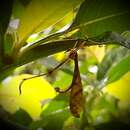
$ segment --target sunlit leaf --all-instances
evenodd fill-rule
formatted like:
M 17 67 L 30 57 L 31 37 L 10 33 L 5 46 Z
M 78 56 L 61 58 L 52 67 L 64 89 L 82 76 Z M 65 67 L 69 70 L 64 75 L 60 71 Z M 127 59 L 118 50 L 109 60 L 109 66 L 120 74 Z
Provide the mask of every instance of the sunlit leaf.
M 62 61 L 65 57 L 65 53 L 63 52 L 58 52 L 60 53 L 56 53 L 54 56 L 57 61 Z
M 42 103 L 44 100 L 51 99 L 56 96 L 55 90 L 51 86 L 45 79 L 41 78 L 35 78 L 24 82 L 24 83 L 22 86 L 22 93 L 20 96 L 19 91 L 19 85 L 22 79 L 25 78 L 32 76 L 33 75 L 21 75 L 17 76 L 11 77 L 8 79 L 8 78 L 1 84 L 0 93 L 0 103 L 4 108 L 6 110 L 12 113 L 13 113 L 20 108 L 21 108 L 29 113 L 30 116 L 34 119 L 38 119 L 42 110 L 41 105 L 42 107 Z
M 107 75 L 108 76 L 108 80 L 107 83 L 110 83 L 115 81 L 119 79 L 120 77 L 121 79 L 121 75 L 122 76 L 130 70 L 130 66 L 129 68 L 130 64 L 130 55 L 129 55 L 125 57 L 118 63 L 110 69 Z
M 122 78 L 114 82 L 107 85 L 104 89 L 104 91 L 105 91 L 119 99 L 125 101 L 130 102 L 130 72 L 127 73 L 121 77 Z
M 74 13 L 73 10 L 71 11 L 65 15 L 65 16 L 52 26 L 51 34 L 52 33 L 53 33 L 60 30 L 61 31 L 68 28 L 74 17 Z M 37 31 L 44 27 L 46 25 L 41 25 L 41 27 L 39 27 Z M 42 28 L 42 26 L 43 26 L 43 27 Z
M 20 19 L 20 25 L 18 30 L 19 40 L 20 42 L 24 40 L 26 40 L 27 37 L 35 31 L 37 30 L 40 31 L 54 24 L 62 18 L 70 11 L 81 3 L 84 0 L 70 0 L 72 1 L 66 0 L 48 0 L 49 1 L 43 0 L 31 0 L 27 7 L 25 8 L 23 16 Z M 43 28 L 38 28 L 41 27 Z
M 105 54 L 105 47 L 103 46 L 99 47 L 97 46 L 94 46 L 87 48 L 90 52 L 91 53 L 97 58 L 98 62 L 101 62 Z

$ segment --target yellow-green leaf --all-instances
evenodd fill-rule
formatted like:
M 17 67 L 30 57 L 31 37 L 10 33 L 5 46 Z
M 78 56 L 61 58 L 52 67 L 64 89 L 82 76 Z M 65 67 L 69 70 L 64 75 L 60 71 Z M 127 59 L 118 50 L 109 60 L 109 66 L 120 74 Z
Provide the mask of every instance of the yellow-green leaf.
M 25 81 L 22 86 L 22 93 L 20 96 L 19 91 L 19 85 L 22 79 L 25 78 L 32 76 L 33 75 L 28 75 L 23 74 L 25 75 L 21 75 L 8 78 L 1 84 L 0 89 L 0 105 L 1 105 L 9 112 L 13 113 L 17 111 L 20 108 L 24 109 L 25 111 L 29 113 L 30 116 L 34 119 L 39 119 L 40 114 L 42 110 L 43 101 L 54 98 L 56 94 L 54 89 L 45 79 L 38 77 L 40 78 L 36 78 Z M 46 105 L 45 106 L 46 108 Z
M 104 90 L 105 91 L 119 99 L 123 101 L 126 101 L 130 103 L 130 71 L 124 75 L 118 80 L 114 82 L 107 85 Z
M 25 10 L 22 17 L 21 15 L 19 30 L 18 28 L 19 42 L 20 40 L 20 42 L 27 39 L 29 35 L 33 33 L 33 32 L 37 30 L 40 31 L 50 26 L 51 25 L 55 24 L 57 22 L 62 18 L 74 8 L 80 4 L 83 0 L 49 0 L 31 0 L 31 1 L 27 7 L 26 6 Z M 39 27 L 43 27 L 41 28 L 39 30 Z
M 97 62 L 101 62 L 105 54 L 105 47 L 104 46 L 100 47 L 96 46 L 90 46 L 92 47 L 86 48 L 87 53 L 89 53 L 96 57 L 96 59 L 99 61 Z

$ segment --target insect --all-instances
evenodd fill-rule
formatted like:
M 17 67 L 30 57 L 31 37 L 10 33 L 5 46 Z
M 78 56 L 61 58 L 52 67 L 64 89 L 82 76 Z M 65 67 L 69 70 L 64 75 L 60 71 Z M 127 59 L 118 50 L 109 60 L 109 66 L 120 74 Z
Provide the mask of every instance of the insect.
M 67 58 L 62 62 L 54 68 L 51 70 L 49 72 L 38 75 L 31 77 L 23 79 L 19 86 L 19 91 L 21 95 L 22 91 L 22 86 L 25 81 L 30 79 L 35 78 L 46 75 L 50 75 L 52 73 L 56 70 L 58 69 L 64 64 L 70 60 L 73 60 L 74 62 L 74 70 L 72 82 L 68 88 L 64 90 L 61 90 L 61 89 L 57 87 L 58 88 L 55 88 L 56 91 L 60 93 L 64 93 L 70 91 L 70 100 L 69 102 L 70 110 L 73 116 L 78 117 L 80 117 L 80 114 L 82 110 L 83 106 L 83 89 L 80 75 L 78 63 L 78 56 L 77 51 L 84 46 L 85 42 L 80 43 L 78 40 L 75 44 L 75 46 L 71 49 L 67 50 L 67 52 L 69 52 L 68 58 Z
M 55 88 L 57 92 L 62 93 L 68 92 L 70 89 L 70 103 L 69 101 L 70 105 L 69 103 L 70 107 L 70 110 L 73 115 L 73 116 L 78 117 L 80 117 L 80 112 L 82 111 L 83 105 L 83 90 L 80 74 L 78 64 L 78 58 L 77 51 L 74 51 L 70 53 L 69 57 L 74 60 L 74 63 L 75 65 L 73 77 L 71 85 L 65 90 L 61 90 L 60 88 Z

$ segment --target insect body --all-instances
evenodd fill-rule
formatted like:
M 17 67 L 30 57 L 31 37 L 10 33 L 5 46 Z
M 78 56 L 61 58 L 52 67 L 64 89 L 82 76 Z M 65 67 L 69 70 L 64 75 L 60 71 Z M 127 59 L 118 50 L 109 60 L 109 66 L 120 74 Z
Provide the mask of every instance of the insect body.
M 71 86 L 70 99 L 70 110 L 72 114 L 76 117 L 79 117 L 80 115 L 80 113 L 83 107 L 83 90 L 80 74 L 78 64 L 78 58 L 77 51 L 74 58 L 75 65 L 74 74 L 73 73 L 73 78 Z
M 80 74 L 78 64 L 78 58 L 77 51 L 73 50 L 70 52 L 70 53 L 69 57 L 74 60 L 74 64 L 75 66 L 74 70 L 73 79 L 71 85 L 65 90 L 61 90 L 58 88 L 56 88 L 56 91 L 60 93 L 63 93 L 68 91 L 71 90 L 70 93 L 70 103 L 69 101 L 70 105 L 70 110 L 73 115 L 73 116 L 78 117 L 80 117 L 80 112 L 82 111 L 83 105 L 83 90 Z

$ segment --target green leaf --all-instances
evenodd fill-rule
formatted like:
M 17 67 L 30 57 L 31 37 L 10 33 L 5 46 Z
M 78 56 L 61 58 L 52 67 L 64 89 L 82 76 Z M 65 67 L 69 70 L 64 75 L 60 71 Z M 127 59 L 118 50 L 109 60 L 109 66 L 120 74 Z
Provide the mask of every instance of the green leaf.
M 44 108 L 45 104 L 47 104 L 47 100 L 50 100 L 56 96 L 56 93 L 53 87 L 44 79 L 39 77 L 40 78 L 35 78 L 30 81 L 28 80 L 24 83 L 26 84 L 22 84 L 22 92 L 20 96 L 19 95 L 19 86 L 22 80 L 23 79 L 28 77 L 32 77 L 34 75 L 29 75 L 25 74 L 27 75 L 22 75 L 10 77 L 10 80 L 7 81 L 5 85 L 3 82 L 0 85 L 0 105 L 7 111 L 11 113 L 13 113 L 20 108 L 21 108 L 27 112 L 32 118 L 33 119 L 39 119 L 41 112 Z M 40 107 L 43 106 L 43 109 Z M 13 99 L 13 103 L 12 101 Z
M 128 56 L 124 58 L 118 63 L 110 69 L 107 75 L 108 76 L 108 80 L 107 83 L 110 83 L 115 81 L 122 77 L 123 75 L 129 71 L 130 71 L 130 55 L 128 55 Z
M 31 124 L 30 128 L 35 129 L 40 127 L 46 130 L 50 130 L 53 129 L 57 130 L 61 130 L 64 124 L 64 123 L 69 116 L 71 115 L 68 109 L 68 106 L 69 102 L 68 104 L 69 99 L 67 98 L 69 98 L 68 94 L 59 94 L 57 97 L 50 102 L 48 108 L 47 106 L 46 110 L 43 111 L 41 115 L 41 120 L 33 123 Z
M 119 47 L 115 47 L 111 49 L 107 52 L 102 61 L 98 66 L 97 79 L 100 80 L 101 80 L 106 77 L 107 73 L 111 67 L 115 64 L 119 63 L 119 60 L 120 62 L 122 58 L 127 55 L 130 51 L 126 48 Z
M 8 29 L 8 30 L 5 35 L 4 42 L 4 54 L 10 56 L 11 56 L 11 55 L 13 48 L 14 43 L 15 45 L 16 39 L 16 32 L 14 30 Z
M 68 110 L 64 110 L 64 109 L 60 111 L 53 114 L 47 115 L 49 116 L 44 116 L 42 119 L 42 120 L 35 122 L 34 123 L 30 125 L 30 128 L 33 130 L 35 130 L 40 127 L 41 128 L 43 128 L 45 130 L 53 130 L 51 129 L 57 130 L 61 130 L 64 124 L 64 123 L 70 115 L 68 112 Z
M 53 30 L 50 32 L 55 32 L 59 30 L 63 27 L 67 25 L 68 24 L 70 24 L 70 21 L 71 23 L 74 18 L 74 11 L 73 10 L 71 11 L 67 14 L 66 14 L 64 18 L 62 19 L 57 23 L 53 26 Z
M 110 67 L 112 67 L 112 65 L 120 61 L 122 57 L 123 57 L 129 53 L 129 50 L 125 48 L 119 47 L 115 47 L 111 49 L 110 49 L 106 54 L 102 61 L 98 66 L 98 68 L 97 79 L 100 80 L 106 76 L 106 74 Z M 106 41 L 106 43 L 108 42 L 109 44 L 109 41 L 112 45 L 115 41 L 116 44 L 116 42 L 123 46 L 128 48 L 130 49 L 129 33 L 128 32 L 124 32 L 122 35 L 117 34 L 119 33 L 113 32 L 106 32 L 96 37 L 92 38 L 94 41 L 101 42 L 102 45 L 103 41 L 105 43 Z
M 72 78 L 73 72 L 69 71 L 72 73 L 71 75 L 67 73 L 64 71 L 59 71 L 57 75 L 58 78 L 59 76 L 58 80 L 52 85 L 59 87 L 63 89 L 65 89 L 69 86 L 72 81 Z M 62 69 L 61 68 L 61 70 L 62 70 Z
M 22 53 L 20 57 L 20 58 L 17 59 L 16 64 L 17 65 L 22 65 L 30 62 L 39 58 L 46 57 L 46 56 L 54 54 L 58 52 L 68 50 L 66 49 L 72 48 L 75 44 L 76 40 L 60 40 L 62 41 L 49 42 L 51 43 L 44 44 L 37 46 L 36 47 L 31 49 L 27 51 Z
M 22 0 L 14 0 L 12 14 L 13 18 L 11 19 L 18 19 L 19 17 L 19 20 L 24 13 L 26 7 L 29 3 L 26 4 L 26 5 L 22 3 L 24 1 Z M 25 0 L 27 1 L 29 0 Z
M 68 106 L 69 104 L 69 94 L 65 93 L 66 94 L 60 94 L 55 97 L 49 104 L 47 108 L 42 112 L 41 116 L 43 117 L 47 115 L 47 116 L 52 114 L 57 113 L 57 111 L 64 109 L 67 109 L 69 114 Z
M 79 30 L 79 34 L 76 35 L 80 37 L 83 35 L 89 37 L 93 37 L 102 33 L 109 31 L 114 31 L 120 33 L 121 33 L 126 30 L 129 30 L 130 28 L 129 24 L 130 22 L 130 15 L 129 0 L 109 0 L 85 0 L 82 4 L 76 17 L 71 27 L 70 26 L 70 30 L 76 29 L 78 28 L 82 30 Z
M 74 8 L 78 6 L 83 0 L 70 0 L 72 1 L 66 0 L 47 0 L 31 0 L 28 5 L 29 6 L 26 6 L 23 16 L 20 19 L 20 25 L 18 31 L 19 38 L 19 42 L 25 41 L 34 31 L 41 31 L 46 28 L 54 24 L 62 18 L 70 11 Z M 38 28 L 42 25 L 43 25 L 42 28 Z
M 15 112 L 15 113 L 10 116 L 10 118 L 11 120 L 16 122 L 25 126 L 29 126 L 29 125 L 32 121 L 32 119 L 27 112 L 22 109 L 19 109 L 19 110 Z M 20 118 L 19 119 L 19 117 L 20 117 Z
M 121 77 L 120 79 L 116 80 L 116 81 L 111 83 L 104 87 L 103 91 L 106 92 L 111 95 L 124 102 L 127 102 L 129 105 L 130 101 L 130 95 L 129 97 L 130 91 L 130 84 L 129 86 L 130 82 L 130 77 L 129 79 L 130 75 L 130 71 L 126 73 L 122 76 Z
M 127 40 L 125 41 L 130 43 L 130 31 L 126 31 L 122 33 L 122 37 L 125 39 Z
M 117 42 L 121 45 L 125 47 L 129 48 L 130 44 L 129 39 L 129 37 L 124 34 L 121 35 L 118 33 L 110 31 L 103 33 L 95 37 L 91 38 L 92 40 L 103 43 L 104 42 Z

